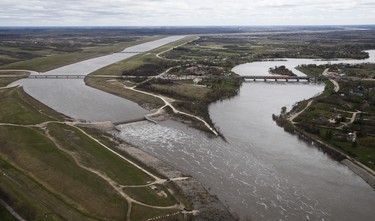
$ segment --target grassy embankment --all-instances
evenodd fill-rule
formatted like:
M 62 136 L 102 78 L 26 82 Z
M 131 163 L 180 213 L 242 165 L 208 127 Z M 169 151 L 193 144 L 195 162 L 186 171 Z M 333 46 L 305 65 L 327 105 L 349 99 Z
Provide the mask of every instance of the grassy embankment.
M 177 201 L 163 185 L 158 186 L 159 190 L 154 191 L 147 187 L 121 188 L 122 185 L 144 185 L 154 179 L 133 165 L 105 149 L 98 143 L 84 134 L 77 128 L 61 123 L 65 118 L 29 96 L 20 88 L 0 90 L 0 169 L 3 174 L 0 178 L 0 190 L 1 198 L 14 208 L 21 216 L 28 220 L 114 220 L 125 219 L 129 209 L 132 217 L 149 217 L 147 211 L 153 211 L 158 214 L 170 214 L 179 210 L 173 209 L 155 209 L 144 206 L 142 210 L 129 208 L 129 200 L 121 196 L 121 192 L 137 200 L 151 205 L 162 206 L 174 205 Z M 135 202 L 130 202 L 134 206 L 138 204 Z M 165 196 L 159 193 L 166 192 Z
M 227 97 L 236 93 L 240 83 L 236 80 L 221 78 L 218 79 L 206 80 L 200 83 L 200 85 L 196 85 L 190 80 L 169 80 L 155 79 L 138 86 L 137 89 L 162 95 L 177 100 L 171 104 L 182 111 L 203 117 L 208 122 L 212 125 L 208 112 L 208 105 L 212 102 Z M 179 45 L 190 42 L 197 37 L 190 36 L 154 50 L 146 54 L 142 54 L 95 71 L 92 75 L 101 75 L 105 74 L 109 75 L 128 76 L 150 76 L 159 74 L 171 67 L 178 66 L 183 64 L 183 60 L 170 58 L 166 59 L 155 56 L 159 53 L 169 51 L 160 55 L 168 57 L 171 49 L 177 49 Z M 163 103 L 158 99 L 126 89 L 122 85 L 132 86 L 145 78 L 128 81 L 88 77 L 85 80 L 86 84 L 97 88 L 123 97 L 130 100 L 134 101 L 143 106 L 160 107 Z M 200 122 L 194 122 L 200 128 L 205 129 L 205 125 L 200 125 Z M 208 88 L 204 85 L 210 85 L 212 88 Z M 188 121 L 193 119 L 186 118 Z
M 322 95 L 315 98 L 311 106 L 295 119 L 296 126 L 306 132 L 312 137 L 319 139 L 345 153 L 372 169 L 375 170 L 375 133 L 375 126 L 374 122 L 375 118 L 375 93 L 373 90 L 375 87 L 375 81 L 360 80 L 360 78 L 368 79 L 373 69 L 374 65 L 367 64 L 350 66 L 342 65 L 332 65 L 330 68 L 340 69 L 347 77 L 339 81 L 340 89 L 338 93 L 333 92 L 334 86 L 330 81 L 326 81 L 326 88 Z M 299 70 L 307 71 L 306 74 L 317 74 L 326 68 L 325 66 L 308 66 Z M 348 133 L 356 133 L 356 141 L 351 140 Z M 285 124 L 284 127 L 287 130 L 293 130 L 291 125 Z M 301 110 L 306 101 L 295 107 Z M 352 122 L 352 116 L 354 121 Z
M 159 74 L 166 70 L 169 67 L 176 65 L 176 63 L 172 61 L 167 61 L 156 56 L 157 54 L 195 39 L 197 37 L 187 37 L 182 39 L 160 47 L 147 53 L 143 53 L 122 61 L 116 63 L 100 69 L 92 73 L 87 77 L 85 79 L 85 83 L 90 86 L 116 95 L 135 102 L 144 107 L 150 109 L 160 107 L 164 104 L 163 101 L 157 98 L 140 93 L 124 88 L 124 85 L 133 86 L 137 83 L 123 80 L 110 78 L 101 78 L 89 77 L 95 75 L 109 75 L 124 76 L 128 75 L 137 76 L 150 76 Z
M 350 95 L 350 88 L 355 89 L 359 83 L 366 88 L 375 88 L 374 82 L 350 82 L 348 83 L 340 83 L 341 87 L 339 93 L 345 94 L 343 96 L 330 92 L 324 92 L 328 96 L 317 98 L 310 108 L 299 116 L 295 121 L 300 122 L 299 127 L 316 136 L 325 142 L 330 144 L 356 159 L 360 162 L 374 170 L 375 170 L 375 134 L 373 133 L 375 130 L 374 118 L 375 114 L 374 109 L 374 104 L 369 104 L 371 99 L 373 103 L 375 93 L 371 92 L 365 96 L 370 100 L 364 103 L 360 96 Z M 354 142 L 348 138 L 348 133 L 356 133 L 356 140 Z M 356 115 L 353 123 L 351 123 L 351 119 L 358 110 L 364 112 Z M 334 119 L 330 123 L 329 119 Z
M 23 50 L 21 46 L 7 47 L 0 47 L 0 50 L 3 50 L 7 53 L 26 53 L 30 54 L 31 58 L 27 57 L 23 60 L 11 62 L 7 64 L 0 66 L 0 69 L 21 69 L 32 70 L 40 72 L 44 72 L 63 66 L 77 62 L 100 56 L 106 55 L 112 53 L 119 52 L 130 46 L 162 38 L 163 37 L 157 36 L 156 37 L 138 38 L 134 41 L 127 41 L 126 39 L 122 42 L 116 42 L 114 43 L 110 42 L 103 44 L 94 44 L 87 46 L 77 46 L 77 51 L 68 51 L 54 50 L 55 48 L 53 46 L 49 45 L 36 49 L 29 50 L 24 48 Z M 85 41 L 84 37 L 78 41 Z
M 26 77 L 30 74 L 26 72 L 11 72 L 13 71 L 5 72 L 1 72 L 0 70 L 0 87 L 4 87 L 13 82 Z

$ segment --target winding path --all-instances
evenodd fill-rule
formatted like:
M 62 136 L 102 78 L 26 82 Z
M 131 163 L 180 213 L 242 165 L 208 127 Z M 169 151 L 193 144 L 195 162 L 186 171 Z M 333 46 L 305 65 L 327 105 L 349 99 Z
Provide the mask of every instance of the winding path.
M 294 113 L 290 116 L 287 118 L 293 123 L 295 123 L 293 120 L 301 114 L 308 108 L 309 108 L 313 101 L 313 99 L 309 101 L 305 108 L 304 108 L 300 111 L 296 113 Z
M 160 99 L 166 104 L 158 110 L 157 113 L 160 113 L 162 109 L 168 106 L 172 109 L 173 113 L 178 114 L 184 115 L 195 119 L 201 122 L 216 136 L 218 136 L 219 135 L 217 131 L 209 125 L 206 121 L 199 117 L 195 115 L 184 112 L 177 109 L 171 104 L 175 100 L 164 96 L 158 95 L 151 93 L 135 89 L 135 86 L 131 87 L 123 86 L 127 89 L 141 93 L 155 97 Z M 155 114 L 156 113 L 150 115 L 146 115 L 146 118 L 151 116 Z
M 147 204 L 134 199 L 128 195 L 124 192 L 123 188 L 128 187 L 147 187 L 156 184 L 162 184 L 173 181 L 180 181 L 189 179 L 189 177 L 177 177 L 165 179 L 159 177 L 118 153 L 114 151 L 110 148 L 105 145 L 95 138 L 90 135 L 80 128 L 74 125 L 76 122 L 66 122 L 52 121 L 48 121 L 40 124 L 31 125 L 27 125 L 7 123 L 0 123 L 0 126 L 10 126 L 17 127 L 34 128 L 36 127 L 42 129 L 44 132 L 44 136 L 53 142 L 53 143 L 58 149 L 71 156 L 76 164 L 80 167 L 96 175 L 106 181 L 120 196 L 126 200 L 128 204 L 128 208 L 126 220 L 131 221 L 132 204 L 135 203 L 149 208 L 158 209 L 178 209 L 182 211 L 185 207 L 182 203 L 177 203 L 173 205 L 169 206 L 159 206 Z M 131 164 L 154 179 L 156 181 L 142 185 L 122 185 L 113 180 L 102 172 L 87 166 L 83 165 L 79 156 L 74 151 L 70 151 L 60 145 L 56 139 L 50 134 L 47 127 L 49 123 L 54 123 L 65 124 L 77 129 L 91 139 L 103 147 L 117 156 Z M 188 213 L 192 213 L 197 211 L 185 211 Z

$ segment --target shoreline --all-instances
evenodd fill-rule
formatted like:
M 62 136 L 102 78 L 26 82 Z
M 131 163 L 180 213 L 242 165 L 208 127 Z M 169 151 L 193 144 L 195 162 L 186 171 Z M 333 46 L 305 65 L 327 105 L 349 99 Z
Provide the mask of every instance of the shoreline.
M 320 149 L 327 154 L 333 159 L 339 162 L 349 168 L 349 169 L 360 177 L 374 189 L 375 189 L 375 171 L 374 171 L 352 157 L 348 155 L 339 149 L 319 139 L 300 128 L 299 128 L 294 124 L 293 119 L 305 111 L 315 99 L 320 96 L 316 96 L 309 99 L 309 103 L 301 111 L 297 112 L 292 110 L 286 114 L 287 118 L 286 118 L 288 125 L 292 127 L 293 131 L 289 130 L 291 129 L 286 130 L 285 126 L 287 124 L 279 125 L 278 121 L 280 120 L 280 117 L 273 118 L 276 123 L 279 127 L 283 128 L 285 132 L 287 132 L 297 136 L 307 142 Z
M 98 130 L 110 136 L 113 141 L 117 143 L 117 146 L 111 148 L 125 157 L 129 158 L 142 167 L 165 178 L 171 180 L 172 187 L 171 191 L 176 190 L 185 198 L 192 208 L 193 213 L 192 220 L 205 221 L 209 220 L 222 221 L 233 221 L 237 220 L 225 205 L 214 195 L 210 194 L 208 190 L 198 181 L 190 175 L 186 174 L 147 152 L 142 150 L 135 145 L 129 143 L 118 136 L 119 131 L 116 125 L 109 121 L 104 122 L 82 123 L 75 124 L 76 126 Z M 177 177 L 189 177 L 188 179 L 178 180 L 172 180 Z
M 339 162 L 349 168 L 349 169 L 360 177 L 374 189 L 375 189 L 375 172 L 355 159 L 342 152 L 342 151 L 312 136 L 301 129 L 294 126 L 295 131 L 292 133 L 298 136 L 306 142 L 310 141 L 314 142 L 313 146 L 317 147 L 323 151 L 323 152 L 328 154 L 331 158 Z
M 193 211 L 198 211 L 192 220 L 199 220 L 232 221 L 236 220 L 225 205 L 215 196 L 211 194 L 204 188 L 202 184 L 193 177 L 188 174 L 189 179 L 184 180 L 172 181 L 171 182 L 176 188 L 191 204 Z M 115 149 L 122 153 L 129 156 L 139 162 L 143 167 L 148 168 L 165 177 L 171 179 L 175 177 L 187 176 L 182 172 L 154 156 L 144 151 L 132 144 L 126 143 L 120 143 Z M 115 130 L 107 131 L 114 137 L 126 142 L 126 141 L 117 136 L 118 132 L 115 126 Z

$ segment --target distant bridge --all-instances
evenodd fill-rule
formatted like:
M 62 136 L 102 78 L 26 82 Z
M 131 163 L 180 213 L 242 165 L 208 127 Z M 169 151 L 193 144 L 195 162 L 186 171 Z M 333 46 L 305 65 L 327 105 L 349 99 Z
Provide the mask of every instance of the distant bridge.
M 238 77 L 247 80 L 251 80 L 255 81 L 258 80 L 262 80 L 266 82 L 268 80 L 273 80 L 275 81 L 282 80 L 287 82 L 292 81 L 298 82 L 301 80 L 305 80 L 309 82 L 316 82 L 318 78 L 314 78 L 305 76 L 294 76 L 276 75 L 268 75 L 266 76 L 240 76 Z
M 86 77 L 86 75 L 51 75 L 45 74 L 47 75 L 29 75 L 28 78 L 35 79 L 82 79 Z
M 74 74 L 66 75 L 68 74 L 62 75 L 50 75 L 46 74 L 44 75 L 29 75 L 28 78 L 31 79 L 84 79 L 85 77 L 104 78 L 126 79 L 138 78 L 136 77 L 138 76 L 134 76 L 102 75 L 86 75 Z M 290 82 L 288 81 L 296 82 L 300 82 L 300 80 L 304 80 L 308 82 L 317 82 L 318 78 L 314 78 L 305 76 L 293 76 L 273 75 L 269 75 L 267 76 L 239 76 L 236 78 L 247 80 L 251 80 L 255 81 L 260 80 L 267 81 L 272 80 L 277 82 L 278 80 L 283 81 Z M 151 77 L 149 76 L 140 76 L 143 77 Z

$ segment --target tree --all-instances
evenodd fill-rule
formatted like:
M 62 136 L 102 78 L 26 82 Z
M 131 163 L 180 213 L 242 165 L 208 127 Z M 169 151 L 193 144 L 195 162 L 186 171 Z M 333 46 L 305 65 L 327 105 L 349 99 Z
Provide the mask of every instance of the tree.
M 281 108 L 281 114 L 284 115 L 286 114 L 287 108 L 288 107 L 284 106 Z
M 325 137 L 327 140 L 331 140 L 333 135 L 331 130 L 328 130 L 327 132 L 326 130 Z
M 355 142 L 352 142 L 352 148 L 356 148 L 357 146 L 357 141 L 353 141 Z

